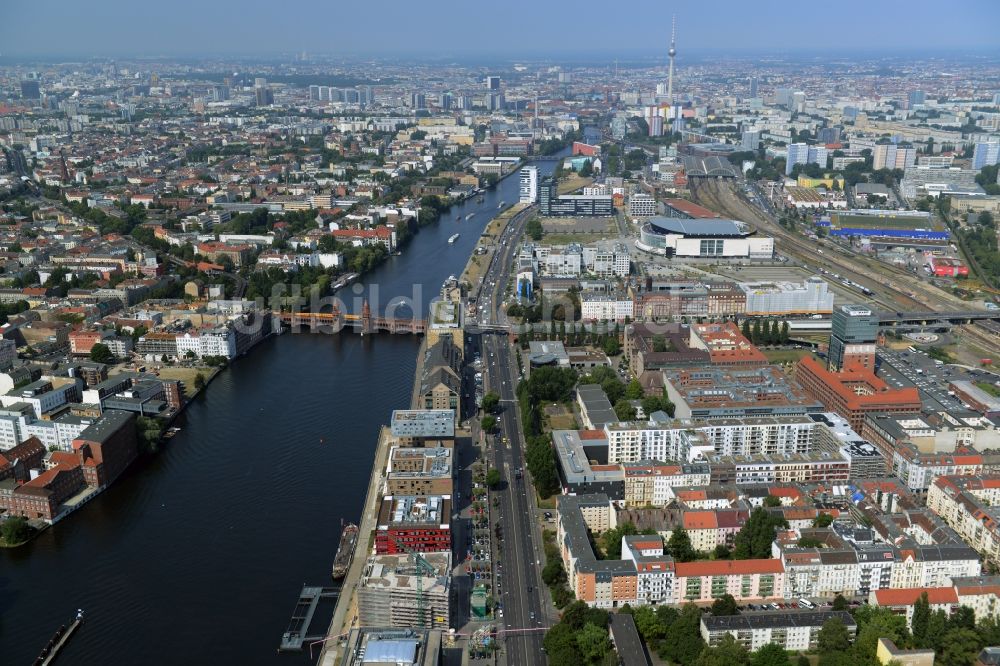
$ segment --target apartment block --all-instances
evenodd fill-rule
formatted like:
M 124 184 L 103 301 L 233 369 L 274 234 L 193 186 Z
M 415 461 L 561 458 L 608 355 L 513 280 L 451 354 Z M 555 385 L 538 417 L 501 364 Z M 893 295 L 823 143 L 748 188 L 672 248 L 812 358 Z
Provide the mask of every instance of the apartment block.
M 849 639 L 853 640 L 857 632 L 857 623 L 847 611 L 790 610 L 786 611 L 726 616 L 703 615 L 701 622 L 701 636 L 710 647 L 718 646 L 726 636 L 731 636 L 749 651 L 755 651 L 770 643 L 774 643 L 789 651 L 807 651 L 817 649 L 819 632 L 829 619 L 841 620 L 847 630 Z
M 710 602 L 726 594 L 730 594 L 738 601 L 778 598 L 783 597 L 784 581 L 784 569 L 780 560 L 770 559 L 752 559 L 748 560 L 723 560 L 675 563 L 675 583 L 674 604 L 689 602 Z
M 974 476 L 939 476 L 929 486 L 926 499 L 927 507 L 953 528 L 964 541 L 981 554 L 995 563 L 1000 562 L 1000 476 L 994 475 Z
M 391 447 L 386 476 L 385 492 L 390 495 L 451 495 L 453 491 L 453 470 L 452 449 L 443 447 L 421 448 L 399 447 Z
M 451 518 L 452 504 L 450 495 L 410 496 L 399 496 L 389 495 L 383 497 L 377 522 L 375 544 L 377 554 L 394 554 L 407 551 L 426 552 L 451 551 Z

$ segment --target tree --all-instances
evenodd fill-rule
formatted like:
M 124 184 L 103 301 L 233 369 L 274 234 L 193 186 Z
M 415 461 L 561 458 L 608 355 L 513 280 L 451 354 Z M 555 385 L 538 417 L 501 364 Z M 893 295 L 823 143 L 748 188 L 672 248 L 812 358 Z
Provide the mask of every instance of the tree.
M 713 550 L 712 557 L 717 560 L 727 560 L 731 558 L 732 554 L 731 549 L 727 545 L 723 544 L 718 544 Z
M 497 419 L 491 415 L 487 415 L 482 418 L 480 425 L 483 432 L 487 433 L 491 433 L 496 429 L 497 425 Z
M 729 594 L 725 594 L 713 602 L 711 609 L 712 616 L 732 616 L 740 614 L 738 606 L 733 596 Z
M 742 326 L 742 331 L 743 337 L 748 340 L 752 340 L 751 324 L 749 319 L 744 319 Z
M 775 538 L 777 527 L 788 527 L 787 521 L 779 515 L 771 514 L 766 508 L 758 507 L 736 535 L 734 541 L 734 559 L 752 559 L 769 558 L 771 553 L 771 545 Z
M 562 664 L 566 666 L 579 666 L 581 659 L 576 640 L 576 630 L 567 623 L 559 622 L 546 632 L 543 643 L 550 664 Z
M 981 647 L 978 634 L 972 629 L 962 627 L 949 630 L 942 639 L 943 647 L 939 652 L 941 666 L 966 666 L 970 665 Z
M 769 495 L 764 498 L 763 505 L 768 508 L 781 506 L 781 499 L 773 495 Z
M 931 613 L 927 623 L 926 640 L 927 647 L 932 648 L 937 652 L 943 647 L 943 638 L 948 628 L 948 618 L 944 610 L 938 610 Z
M 690 537 L 684 527 L 678 527 L 672 531 L 667 544 L 667 548 L 670 554 L 676 561 L 685 562 L 693 560 L 696 555 L 691 542 Z
M 637 414 L 635 407 L 631 403 L 624 399 L 622 399 L 614 404 L 614 410 L 619 421 L 631 421 L 635 419 Z
M 843 595 L 838 593 L 832 603 L 832 610 L 839 611 L 844 611 L 848 610 L 848 603 L 846 599 Z
M 29 525 L 26 519 L 20 516 L 14 516 L 3 521 L 0 527 L 0 536 L 8 545 L 18 544 L 28 540 L 33 532 L 33 528 Z
M 813 527 L 820 528 L 824 528 L 829 527 L 833 523 L 834 519 L 832 515 L 827 513 L 819 513 L 813 521 Z
M 624 397 L 629 400 L 637 400 L 642 398 L 644 392 L 641 384 L 638 379 L 632 379 L 626 387 Z
M 975 629 L 976 625 L 975 617 L 975 613 L 973 609 L 967 606 L 962 605 L 957 610 L 949 619 L 949 629 L 954 628 L 958 628 Z
M 750 662 L 750 666 L 789 666 L 789 660 L 787 652 L 779 645 L 775 643 L 769 643 L 759 649 L 751 655 Z
M 790 326 L 788 321 L 784 321 L 781 326 L 780 337 L 780 341 L 783 345 L 788 343 L 789 337 Z
M 928 647 L 929 639 L 927 632 L 930 619 L 930 610 L 927 592 L 923 592 L 915 603 L 911 623 L 913 637 L 916 647 L 920 648 L 924 648 Z
M 108 364 L 113 362 L 115 357 L 108 346 L 102 343 L 96 343 L 91 347 L 90 357 L 92 361 L 99 363 Z
M 584 660 L 588 663 L 600 663 L 609 652 L 611 648 L 610 640 L 606 629 L 597 625 L 588 623 L 582 629 L 577 632 L 576 637 L 577 646 Z
M 848 632 L 842 621 L 836 617 L 826 620 L 817 635 L 817 645 L 818 651 L 822 654 L 841 652 L 847 650 L 850 646 L 850 640 Z
M 482 399 L 482 408 L 486 414 L 490 414 L 497 413 L 500 401 L 500 396 L 496 393 L 491 391 L 485 394 Z
M 616 356 L 621 353 L 621 343 L 614 337 L 610 337 L 603 342 L 602 347 L 606 355 L 611 356 Z
M 195 390 L 201 390 L 205 385 L 205 378 L 202 373 L 198 373 L 194 380 L 194 386 Z
M 695 663 L 695 666 L 746 666 L 750 660 L 749 654 L 744 646 L 735 639 L 732 634 L 727 633 L 720 641 L 716 647 L 704 647 Z
M 620 559 L 621 555 L 621 541 L 623 536 L 628 536 L 637 534 L 637 530 L 634 524 L 630 522 L 626 522 L 615 528 L 605 531 L 601 536 L 601 547 L 604 552 L 606 559 Z
M 693 604 L 688 603 L 684 606 L 678 616 L 671 624 L 667 633 L 671 640 L 665 641 L 661 649 L 660 656 L 673 662 L 688 666 L 693 666 L 706 645 L 700 634 L 701 610 Z
M 858 666 L 858 660 L 856 656 L 846 651 L 844 652 L 836 652 L 820 653 L 819 666 Z M 868 660 L 861 660 L 866 665 L 874 663 Z M 809 664 L 807 657 L 805 664 Z M 800 665 L 805 666 L 800 662 Z
M 486 474 L 485 481 L 487 486 L 491 488 L 497 488 L 501 481 L 501 475 L 498 469 L 494 468 L 490 468 Z
M 864 605 L 855 612 L 855 619 L 858 624 L 858 630 L 855 642 L 855 650 L 858 655 L 869 656 L 874 656 L 879 638 L 888 638 L 898 645 L 906 644 L 910 639 L 905 616 L 896 615 L 891 609 L 887 608 Z
M 648 606 L 640 606 L 633 611 L 633 619 L 641 636 L 649 643 L 664 637 L 666 629 L 665 625 L 652 607 Z
M 533 241 L 541 241 L 544 231 L 540 219 L 536 217 L 527 222 L 525 228 L 525 232 Z

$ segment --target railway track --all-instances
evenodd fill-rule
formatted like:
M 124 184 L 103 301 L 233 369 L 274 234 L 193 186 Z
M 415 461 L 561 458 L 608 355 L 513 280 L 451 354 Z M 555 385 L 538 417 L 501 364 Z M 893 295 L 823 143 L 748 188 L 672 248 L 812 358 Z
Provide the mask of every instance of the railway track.
M 739 196 L 727 182 L 715 179 L 691 179 L 690 186 L 693 198 L 701 205 L 732 218 L 750 222 L 772 234 L 780 244 L 783 253 L 794 257 L 810 268 L 816 267 L 850 280 L 871 290 L 875 295 L 864 300 L 878 305 L 889 311 L 954 309 L 955 305 L 918 298 L 912 288 L 918 288 L 918 279 L 902 270 L 880 263 L 874 265 L 875 260 L 855 255 L 849 255 L 841 249 L 828 246 L 824 250 L 812 242 L 783 228 L 762 211 Z

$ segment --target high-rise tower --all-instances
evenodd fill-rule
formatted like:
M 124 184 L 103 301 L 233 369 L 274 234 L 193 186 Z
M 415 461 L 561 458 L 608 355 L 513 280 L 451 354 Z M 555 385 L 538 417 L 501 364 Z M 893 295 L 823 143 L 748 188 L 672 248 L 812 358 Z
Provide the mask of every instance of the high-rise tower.
M 674 63 L 676 52 L 675 44 L 676 26 L 676 19 L 675 15 L 672 19 L 672 29 L 670 49 L 668 50 L 669 62 L 668 87 L 667 92 L 667 100 L 669 104 L 673 103 L 672 91 L 673 87 Z

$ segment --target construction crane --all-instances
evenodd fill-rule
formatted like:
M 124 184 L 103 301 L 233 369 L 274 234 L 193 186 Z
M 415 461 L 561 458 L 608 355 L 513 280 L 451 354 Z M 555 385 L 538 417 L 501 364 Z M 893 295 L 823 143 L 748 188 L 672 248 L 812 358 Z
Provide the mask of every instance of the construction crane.
M 423 592 L 423 583 L 424 575 L 431 576 L 436 576 L 437 572 L 433 565 L 425 559 L 415 550 L 404 544 L 394 537 L 390 535 L 392 542 L 401 550 L 413 558 L 416 566 L 417 573 L 416 577 L 417 593 L 417 625 L 422 628 L 425 626 L 425 610 L 426 602 Z

